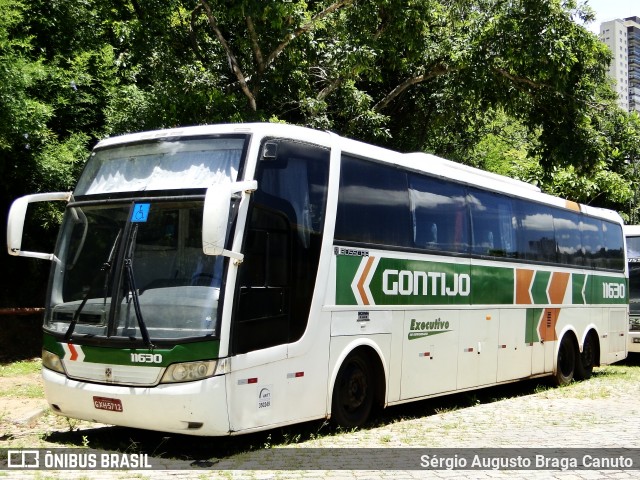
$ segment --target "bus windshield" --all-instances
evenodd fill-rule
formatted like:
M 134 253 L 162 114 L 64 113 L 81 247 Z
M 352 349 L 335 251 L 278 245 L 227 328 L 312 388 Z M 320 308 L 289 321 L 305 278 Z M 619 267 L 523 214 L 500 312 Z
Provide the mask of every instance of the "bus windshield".
M 153 201 L 73 206 L 68 208 L 62 230 L 50 290 L 50 301 L 45 320 L 45 328 L 64 335 L 111 336 L 145 340 L 145 329 L 152 341 L 194 337 L 215 336 L 218 301 L 224 261 L 222 257 L 204 255 L 201 240 L 203 201 Z
M 636 315 L 640 312 L 640 236 L 637 237 L 627 236 L 626 240 L 627 246 L 627 253 L 629 264 L 629 306 L 630 312 Z M 640 330 L 640 326 L 635 319 L 630 327 L 634 330 Z
M 202 220 L 205 188 L 236 182 L 248 136 L 244 135 L 162 139 L 101 148 L 92 154 L 74 192 L 75 200 L 68 205 L 61 231 L 52 272 L 44 327 L 49 331 L 65 337 L 68 342 L 73 335 L 94 338 L 114 337 L 147 343 L 217 336 L 218 300 L 225 262 L 222 257 L 204 255 L 202 245 Z M 202 196 L 192 193 L 202 189 Z M 192 194 L 185 196 L 179 189 Z

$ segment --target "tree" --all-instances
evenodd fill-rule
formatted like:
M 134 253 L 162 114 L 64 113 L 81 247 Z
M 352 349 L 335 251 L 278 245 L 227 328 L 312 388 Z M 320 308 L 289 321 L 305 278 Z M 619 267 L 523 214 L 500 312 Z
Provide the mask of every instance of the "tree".
M 425 150 L 462 160 L 479 138 L 477 133 L 491 118 L 486 114 L 500 107 L 539 135 L 538 153 L 545 172 L 550 174 L 553 166 L 574 166 L 578 172 L 586 172 L 604 158 L 606 149 L 599 127 L 591 122 L 592 112 L 605 108 L 600 97 L 610 55 L 605 45 L 574 20 L 591 21 L 594 13 L 573 1 L 547 0 L 386 0 L 291 2 L 244 0 L 231 5 L 211 0 L 175 2 L 169 7 L 156 11 L 136 9 L 138 23 L 152 32 L 160 19 L 165 33 L 151 38 L 165 46 L 170 43 L 167 32 L 189 52 L 178 57 L 208 73 L 209 98 L 233 120 L 262 120 L 272 118 L 324 128 L 403 150 Z M 201 120 L 217 119 L 213 112 L 203 112 Z M 184 85 L 184 75 L 174 71 L 177 83 Z M 188 96 L 176 96 L 176 105 Z
M 42 191 L 71 190 L 87 155 L 89 147 L 101 133 L 103 122 L 103 111 L 113 75 L 111 52 L 109 45 L 100 40 L 100 31 L 91 4 L 76 2 L 0 0 L 0 127 L 0 174 L 3 180 L 0 190 L 0 209 L 7 213 L 12 200 L 24 194 Z M 23 282 L 37 288 L 12 291 L 4 282 L 0 291 L 0 301 L 2 305 L 15 304 L 43 305 L 44 277 L 50 266 L 31 260 L 16 262 L 5 254 L 0 257 L 0 269 L 13 285 Z M 51 251 L 61 212 L 53 205 L 38 205 L 33 217 L 34 221 L 26 231 L 26 244 L 32 249 Z M 6 214 L 1 217 L 3 237 L 6 223 Z
M 628 220 L 633 219 L 635 203 L 634 176 L 640 175 L 635 163 L 628 160 L 638 153 L 640 145 L 640 125 L 637 114 L 629 114 L 616 107 L 610 110 L 607 136 L 610 149 L 606 160 L 601 161 L 586 173 L 578 174 L 574 166 L 554 167 L 551 175 L 545 175 L 539 159 L 529 153 L 538 149 L 539 135 L 529 133 L 522 123 L 500 111 L 496 113 L 495 120 L 488 125 L 482 137 L 470 156 L 478 167 L 537 185 L 545 192 L 586 204 L 609 208 L 618 211 Z
M 132 131 L 207 123 L 253 121 L 283 121 L 324 129 L 403 151 L 427 151 L 468 164 L 479 165 L 526 179 L 535 176 L 544 189 L 589 203 L 627 209 L 629 193 L 623 180 L 638 179 L 638 118 L 621 115 L 605 76 L 611 52 L 580 24 L 594 19 L 590 9 L 571 0 L 243 0 L 232 2 L 205 0 L 0 0 L 0 151 L 0 172 L 5 180 L 0 190 L 0 204 L 6 210 L 10 200 L 24 193 L 72 188 L 90 147 L 100 138 Z M 60 212 L 46 208 L 38 213 L 39 234 L 33 235 L 36 242 L 49 236 Z

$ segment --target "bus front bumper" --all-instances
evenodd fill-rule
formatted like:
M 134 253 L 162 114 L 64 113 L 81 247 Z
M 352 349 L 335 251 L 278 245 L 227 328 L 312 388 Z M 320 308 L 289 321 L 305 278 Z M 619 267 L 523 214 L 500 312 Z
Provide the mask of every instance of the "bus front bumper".
M 229 435 L 225 380 L 225 376 L 217 376 L 198 381 L 173 384 L 165 384 L 152 387 L 137 387 L 97 384 L 72 380 L 62 374 L 43 368 L 42 372 L 46 399 L 55 413 L 63 416 L 100 423 L 174 433 L 207 436 Z

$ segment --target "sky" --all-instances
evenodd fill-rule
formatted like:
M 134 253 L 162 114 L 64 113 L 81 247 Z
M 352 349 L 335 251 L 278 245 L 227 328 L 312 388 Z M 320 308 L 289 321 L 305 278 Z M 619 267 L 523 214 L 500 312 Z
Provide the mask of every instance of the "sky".
M 623 18 L 633 16 L 640 16 L 640 0 L 586 0 L 588 4 L 596 13 L 596 19 L 592 24 L 588 25 L 589 30 L 595 33 L 599 32 L 600 23 L 619 18 Z

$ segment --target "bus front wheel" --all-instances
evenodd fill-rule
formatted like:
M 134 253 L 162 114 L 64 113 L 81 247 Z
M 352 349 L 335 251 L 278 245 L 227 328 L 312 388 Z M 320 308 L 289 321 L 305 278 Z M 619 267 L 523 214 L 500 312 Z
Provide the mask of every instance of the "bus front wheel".
M 368 419 L 373 407 L 375 390 L 373 371 L 367 356 L 359 352 L 349 354 L 339 369 L 333 390 L 331 419 L 335 424 L 344 428 L 353 428 L 362 426 Z
M 558 354 L 555 378 L 555 382 L 559 386 L 570 384 L 573 379 L 576 368 L 576 359 L 577 357 L 574 344 L 569 336 L 565 335 L 562 339 L 559 347 Z

